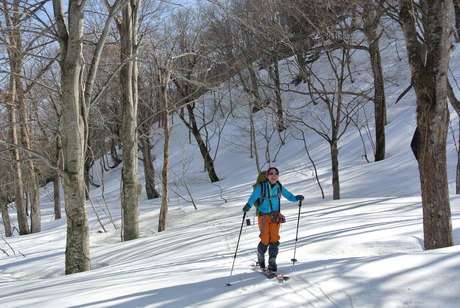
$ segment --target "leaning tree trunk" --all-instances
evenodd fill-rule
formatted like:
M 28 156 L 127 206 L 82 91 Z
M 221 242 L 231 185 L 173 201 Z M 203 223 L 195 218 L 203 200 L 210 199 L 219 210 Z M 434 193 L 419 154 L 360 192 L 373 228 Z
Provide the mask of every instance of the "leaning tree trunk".
M 215 171 L 214 162 L 205 143 L 204 142 L 198 128 L 192 105 L 188 103 L 187 110 L 189 115 L 190 123 L 186 123 L 184 119 L 183 119 L 186 124 L 191 131 L 197 143 L 204 161 L 204 165 L 209 177 L 211 182 L 215 182 L 220 181 Z
M 139 238 L 139 216 L 140 194 L 140 185 L 138 181 L 137 134 L 137 118 L 138 102 L 137 83 L 138 73 L 136 55 L 137 37 L 137 15 L 140 1 L 134 0 L 130 0 L 128 4 L 122 10 L 122 19 L 119 28 L 121 40 L 121 62 L 125 64 L 120 72 L 120 77 L 122 96 L 122 109 L 121 140 L 123 151 L 122 190 L 123 227 L 122 234 L 122 240 L 126 241 Z
M 417 112 L 417 128 L 419 132 L 419 139 L 417 157 L 420 175 L 423 211 L 424 243 L 426 249 L 434 249 L 453 245 L 453 240 L 446 160 L 446 144 L 449 121 L 449 114 L 446 97 L 448 69 L 451 46 L 451 36 L 453 4 L 451 0 L 437 1 L 422 1 L 417 4 L 408 0 L 399 0 L 400 12 L 400 17 L 406 41 L 409 62 L 412 73 L 413 85 L 416 94 Z M 413 18 L 421 16 L 426 54 L 421 52 L 422 48 L 418 38 L 419 32 L 417 28 L 418 21 Z M 416 11 L 419 6 L 421 7 L 420 15 Z

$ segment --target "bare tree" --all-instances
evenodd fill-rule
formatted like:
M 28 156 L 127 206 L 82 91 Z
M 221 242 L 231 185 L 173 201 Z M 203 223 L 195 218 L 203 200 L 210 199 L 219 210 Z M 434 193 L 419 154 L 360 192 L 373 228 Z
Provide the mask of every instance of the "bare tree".
M 0 209 L 5 233 L 4 233 L 6 237 L 10 237 L 13 235 L 13 231 L 10 217 L 8 209 L 10 203 L 14 200 L 15 194 L 14 184 L 11 172 L 5 172 L 6 171 L 11 168 L 11 164 L 8 162 L 0 162 L 0 167 L 4 172 L 0 177 Z
M 120 83 L 122 95 L 122 108 L 121 139 L 123 151 L 122 190 L 121 196 L 123 215 L 123 222 L 122 237 L 123 241 L 135 239 L 139 237 L 139 210 L 141 186 L 138 181 L 138 163 L 137 154 L 138 150 L 137 141 L 137 121 L 138 99 L 138 72 L 137 51 L 138 47 L 137 36 L 138 13 L 141 0 L 129 0 L 128 5 L 123 6 L 121 19 L 117 19 L 117 23 L 121 39 L 121 62 L 123 66 L 120 72 Z
M 0 10 L 3 14 L 5 23 L 5 27 L 2 31 L 3 35 L 0 39 L 7 51 L 10 70 L 10 88 L 11 98 L 13 99 L 10 111 L 16 115 L 10 114 L 18 120 L 10 124 L 18 128 L 12 128 L 11 135 L 13 136 L 17 134 L 17 140 L 14 144 L 26 149 L 31 149 L 32 147 L 30 123 L 28 113 L 28 107 L 26 103 L 26 96 L 30 91 L 34 84 L 32 82 L 28 87 L 23 76 L 24 72 L 24 68 L 25 54 L 30 54 L 36 51 L 36 45 L 41 46 L 47 45 L 47 40 L 43 41 L 39 39 L 35 38 L 24 39 L 26 31 L 32 31 L 30 19 L 34 16 L 32 15 L 43 7 L 44 1 L 34 3 L 18 0 L 11 2 L 4 0 L 1 4 Z M 22 200 L 26 194 L 31 204 L 30 218 L 31 222 L 30 232 L 38 232 L 41 230 L 40 199 L 38 188 L 38 178 L 36 174 L 36 166 L 29 152 L 16 149 L 14 152 L 15 159 L 20 158 L 21 160 L 16 160 L 16 180 L 22 179 L 23 183 L 17 183 L 18 189 L 23 191 Z M 24 228 L 25 219 L 21 218 L 22 223 L 20 224 L 21 234 L 28 233 Z M 22 208 L 24 201 L 16 200 L 19 204 L 18 209 Z M 22 172 L 25 176 L 19 175 L 18 168 L 22 168 Z M 18 216 L 22 215 L 21 211 Z
M 374 104 L 375 130 L 375 161 L 379 161 L 385 159 L 386 142 L 385 137 L 386 115 L 386 106 L 382 62 L 380 52 L 379 42 L 381 34 L 380 26 L 380 20 L 384 10 L 378 5 L 377 1 L 364 1 L 362 4 L 363 9 L 362 14 L 362 18 L 364 22 L 363 31 L 367 37 L 368 45 L 368 49 L 374 80 Z
M 157 85 L 157 74 L 156 76 L 154 65 L 147 60 L 142 67 L 144 73 L 140 76 L 139 85 L 140 89 L 138 118 L 139 142 L 139 147 L 142 153 L 142 157 L 141 160 L 144 166 L 145 188 L 146 194 L 148 199 L 160 198 L 160 194 L 157 190 L 155 186 L 156 175 L 155 168 L 153 163 L 155 158 L 152 152 L 156 142 L 152 138 L 153 125 L 158 122 L 160 122 L 160 116 L 157 112 L 159 107 L 160 101 L 159 93 Z M 152 57 L 149 53 L 151 49 L 147 49 L 144 53 L 146 58 Z
M 84 11 L 86 0 L 78 1 L 69 1 L 67 15 L 64 11 L 62 0 L 53 0 L 53 7 L 58 41 L 60 45 L 61 91 L 61 97 L 63 124 L 63 167 L 62 173 L 67 219 L 66 267 L 65 272 L 69 274 L 90 270 L 89 243 L 89 231 L 85 201 L 84 162 L 86 148 L 88 109 L 92 95 L 93 87 L 100 58 L 111 24 L 115 15 L 125 2 L 124 0 L 117 0 L 110 9 L 102 34 L 95 47 L 95 52 L 89 67 L 85 86 L 83 86 L 83 58 L 82 54 Z
M 449 59 L 451 48 L 453 8 L 452 0 L 439 1 L 435 0 L 427 1 L 398 0 L 399 6 L 399 16 L 405 36 L 408 58 L 412 74 L 412 84 L 416 93 L 418 141 L 415 146 L 420 175 L 423 212 L 424 240 L 425 249 L 434 249 L 453 245 L 453 240 L 446 160 L 446 143 L 449 121 L 449 111 L 447 107 L 447 82 Z
M 451 82 L 448 82 L 447 87 L 447 95 L 452 106 L 456 112 L 459 120 L 460 122 L 460 100 L 458 100 L 450 83 Z M 457 141 L 459 142 L 458 143 L 459 147 L 456 147 L 457 155 L 456 179 L 456 194 L 460 194 L 460 141 L 460 126 L 459 128 L 459 140 L 455 141 L 455 137 L 454 136 L 454 141 L 457 145 Z M 452 135 L 455 136 L 454 132 Z
M 21 158 L 19 148 L 19 143 L 17 130 L 17 126 L 13 124 L 9 126 L 9 137 L 11 148 L 10 153 L 13 164 L 13 170 L 15 186 L 15 199 L 19 231 L 20 236 L 30 233 L 24 196 L 23 173 L 21 165 Z M 9 91 L 11 94 L 2 96 L 7 105 L 8 121 L 10 123 L 17 123 L 17 114 L 15 108 L 15 103 L 16 83 L 10 78 L 9 87 Z
M 85 199 L 85 187 L 83 170 L 85 147 L 85 114 L 81 90 L 81 76 L 83 68 L 82 54 L 83 16 L 85 1 L 78 2 L 70 1 L 67 14 L 67 22 L 61 0 L 53 0 L 54 13 L 61 53 L 60 63 L 61 67 L 61 102 L 63 106 L 63 143 L 64 169 L 62 173 L 67 219 L 66 268 L 65 273 L 69 274 L 90 270 L 89 243 L 89 234 Z
M 168 95 L 170 84 L 173 57 L 169 57 L 166 62 L 166 66 L 162 68 L 158 67 L 158 82 L 160 89 L 163 114 L 163 120 L 162 118 L 164 139 L 163 152 L 163 165 L 161 177 L 162 183 L 162 197 L 158 227 L 158 232 L 163 232 L 166 228 L 166 222 L 168 210 L 168 180 L 169 159 L 170 137 L 171 134 L 169 121 L 170 105 L 170 99 Z
M 220 181 L 215 170 L 214 161 L 200 131 L 201 130 L 195 114 L 195 104 L 198 99 L 210 89 L 213 85 L 217 83 L 215 78 L 219 71 L 212 62 L 210 55 L 213 51 L 205 44 L 202 33 L 206 31 L 205 26 L 199 19 L 197 21 L 198 16 L 186 11 L 180 11 L 173 19 L 173 25 L 177 30 L 177 34 L 174 38 L 177 44 L 176 48 L 176 52 L 181 55 L 176 61 L 172 75 L 174 84 L 177 89 L 176 93 L 180 98 L 180 105 L 185 107 L 187 111 L 188 119 L 185 118 L 185 114 L 181 113 L 179 116 L 195 138 L 204 162 L 204 167 L 211 181 L 214 182 Z M 205 120 L 203 126 L 207 125 Z

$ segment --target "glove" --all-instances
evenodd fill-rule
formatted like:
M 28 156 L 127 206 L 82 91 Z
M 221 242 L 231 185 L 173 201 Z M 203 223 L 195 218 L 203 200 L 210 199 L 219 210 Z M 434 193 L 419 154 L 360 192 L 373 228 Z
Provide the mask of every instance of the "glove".
M 304 196 L 302 195 L 297 195 L 296 198 L 298 201 L 303 201 L 304 200 Z
M 250 208 L 249 204 L 247 204 L 243 207 L 242 211 L 243 209 L 243 212 L 247 213 L 250 209 Z

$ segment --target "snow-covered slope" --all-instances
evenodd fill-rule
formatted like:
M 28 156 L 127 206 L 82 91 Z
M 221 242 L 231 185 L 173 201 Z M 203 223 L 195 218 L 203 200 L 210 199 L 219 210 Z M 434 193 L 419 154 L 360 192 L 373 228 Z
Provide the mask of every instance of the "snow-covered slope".
M 352 127 L 340 142 L 340 170 L 342 199 L 332 201 L 329 146 L 314 133 L 307 131 L 310 152 L 317 165 L 326 200 L 322 198 L 302 142 L 289 137 L 273 164 L 279 168 L 283 185 L 295 194 L 303 194 L 306 198 L 301 209 L 298 242 L 296 239 L 298 205 L 285 200 L 281 206 L 288 221 L 282 225 L 280 253 L 278 258 L 279 270 L 292 278 L 281 284 L 266 278 L 249 267 L 254 258 L 259 234 L 252 211 L 248 212 L 253 224 L 244 226 L 232 276 L 230 274 L 243 215 L 241 209 L 250 194 L 256 172 L 255 163 L 241 145 L 247 142 L 241 129 L 245 120 L 240 117 L 246 109 L 236 110 L 225 129 L 216 161 L 216 169 L 221 180 L 219 184 L 211 184 L 202 170 L 203 164 L 196 146 L 188 144 L 188 135 L 179 123 L 173 129 L 172 156 L 170 209 L 166 232 L 156 233 L 160 200 L 147 200 L 143 192 L 140 219 L 142 238 L 128 242 L 120 242 L 120 232 L 109 221 L 107 209 L 114 218 L 116 227 L 120 226 L 119 188 L 120 169 L 104 172 L 104 203 L 100 187 L 91 191 L 94 208 L 88 204 L 91 232 L 91 261 L 93 270 L 64 277 L 65 219 L 54 221 L 50 191 L 43 191 L 42 203 L 43 231 L 37 234 L 5 239 L 0 243 L 0 307 L 271 307 L 458 307 L 460 303 L 458 292 L 460 284 L 460 198 L 451 196 L 452 218 L 456 246 L 430 251 L 423 251 L 422 213 L 417 165 L 408 147 L 414 130 L 415 114 L 413 94 L 408 94 L 401 103 L 394 104 L 395 99 L 407 85 L 408 71 L 402 48 L 397 54 L 394 44 L 389 43 L 383 46 L 386 76 L 392 80 L 387 87 L 388 110 L 387 143 L 387 159 L 377 163 L 368 163 L 362 158 L 363 146 L 357 130 Z M 448 157 L 450 189 L 454 193 L 456 158 L 455 147 L 449 137 Z M 189 199 L 181 179 L 189 186 L 198 209 L 175 193 Z M 458 50 L 453 52 L 452 69 L 455 74 L 460 71 Z M 107 232 L 102 232 L 94 211 L 99 213 Z M 451 113 L 454 131 L 458 131 L 457 116 Z M 295 247 L 298 264 L 291 263 Z M 161 154 L 161 141 L 154 150 Z M 155 166 L 161 167 L 160 154 Z

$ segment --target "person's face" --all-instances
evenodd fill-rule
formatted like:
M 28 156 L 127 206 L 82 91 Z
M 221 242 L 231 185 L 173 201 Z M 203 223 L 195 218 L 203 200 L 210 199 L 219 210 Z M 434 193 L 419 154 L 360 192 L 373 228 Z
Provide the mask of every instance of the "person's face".
M 275 184 L 277 182 L 279 174 L 278 173 L 275 169 L 269 169 L 268 174 L 268 179 L 271 184 Z

